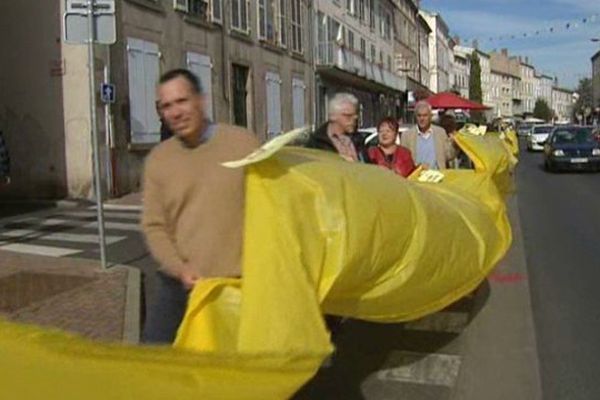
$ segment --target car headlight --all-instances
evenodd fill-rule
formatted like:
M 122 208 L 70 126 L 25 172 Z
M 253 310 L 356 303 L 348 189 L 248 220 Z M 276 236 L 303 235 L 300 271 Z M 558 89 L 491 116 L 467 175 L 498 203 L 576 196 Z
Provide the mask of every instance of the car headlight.
M 563 150 L 559 149 L 555 150 L 553 152 L 554 157 L 555 156 L 563 156 L 565 155 Z
M 596 148 L 592 150 L 592 155 L 595 156 L 600 156 L 600 148 Z

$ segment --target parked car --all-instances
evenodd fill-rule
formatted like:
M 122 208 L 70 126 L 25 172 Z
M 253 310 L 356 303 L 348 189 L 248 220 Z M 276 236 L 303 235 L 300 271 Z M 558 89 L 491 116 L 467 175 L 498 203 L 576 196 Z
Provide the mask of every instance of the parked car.
M 521 123 L 518 128 L 517 132 L 518 136 L 522 136 L 524 137 L 528 136 L 531 132 L 534 125 L 529 123 Z
M 572 126 L 561 126 L 555 128 L 546 142 L 544 146 L 544 163 L 546 170 L 550 171 L 561 170 L 600 170 L 600 138 L 599 133 L 590 127 Z
M 378 133 L 376 127 L 370 127 L 358 129 L 357 134 L 364 138 L 364 142 L 363 143 L 367 146 L 376 146 L 378 143 Z M 405 132 L 411 128 L 411 125 L 401 125 L 398 130 L 399 134 L 396 139 L 396 144 L 400 144 L 400 137 L 403 132 Z
M 548 138 L 551 131 L 552 131 L 553 127 L 552 125 L 535 125 L 530 133 L 527 137 L 527 146 L 528 150 L 533 151 L 542 151 L 544 148 L 544 144 Z

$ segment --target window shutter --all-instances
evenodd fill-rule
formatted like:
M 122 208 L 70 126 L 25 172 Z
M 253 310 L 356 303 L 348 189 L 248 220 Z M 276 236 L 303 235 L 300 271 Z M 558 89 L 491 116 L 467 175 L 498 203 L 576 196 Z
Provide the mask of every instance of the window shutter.
M 293 128 L 299 128 L 305 126 L 305 93 L 306 87 L 304 84 L 303 80 L 297 78 L 293 78 L 292 82 L 293 96 Z
M 212 86 L 212 66 L 211 59 L 209 56 L 198 54 L 199 53 L 187 52 L 187 63 L 188 69 L 194 73 L 198 78 L 200 80 L 205 98 L 206 108 L 206 115 L 209 119 L 214 120 Z
M 128 38 L 127 45 L 128 67 L 128 77 L 130 112 L 131 143 L 150 143 L 157 142 L 160 137 L 160 123 L 155 106 L 155 85 L 159 78 L 159 59 L 160 55 L 157 44 L 137 39 Z
M 267 116 L 267 137 L 271 138 L 280 134 L 282 130 L 281 117 L 281 110 L 280 91 L 281 81 L 279 75 L 271 72 L 266 72 Z

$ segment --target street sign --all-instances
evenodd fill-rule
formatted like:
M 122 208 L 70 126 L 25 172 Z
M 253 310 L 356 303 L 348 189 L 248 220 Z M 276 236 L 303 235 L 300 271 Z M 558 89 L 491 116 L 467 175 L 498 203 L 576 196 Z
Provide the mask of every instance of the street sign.
M 115 88 L 114 84 L 106 83 L 102 83 L 101 88 L 101 100 L 105 103 L 114 103 L 116 95 Z
M 89 39 L 88 26 L 88 18 L 89 14 L 87 1 L 75 0 L 66 0 L 66 12 L 64 13 L 63 28 L 64 42 L 72 44 L 83 44 L 87 43 Z M 93 7 L 92 22 L 94 30 L 94 42 L 101 44 L 114 44 L 116 40 L 115 5 L 115 0 L 89 0 L 93 2 Z

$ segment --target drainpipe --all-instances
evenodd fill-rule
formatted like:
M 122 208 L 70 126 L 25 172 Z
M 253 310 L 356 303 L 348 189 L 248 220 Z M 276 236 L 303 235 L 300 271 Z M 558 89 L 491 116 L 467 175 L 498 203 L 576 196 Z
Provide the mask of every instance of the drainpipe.
M 308 1 L 310 9 L 309 10 L 310 19 L 309 28 L 310 30 L 309 39 L 312 73 L 312 78 L 313 82 L 312 87 L 313 96 L 312 107 L 312 113 L 313 131 L 317 126 L 318 92 L 317 65 L 316 57 L 317 53 L 315 50 L 318 45 L 316 41 L 317 36 L 316 33 L 316 26 L 317 11 L 319 3 L 319 0 L 315 0 L 314 2 Z
M 222 15 L 221 44 L 222 76 L 222 91 L 223 97 L 225 101 L 228 106 L 228 110 L 229 120 L 231 116 L 229 110 L 230 100 L 229 90 L 230 78 L 229 58 L 228 45 L 228 39 L 227 16 L 230 10 L 230 2 L 227 0 L 223 0 Z

